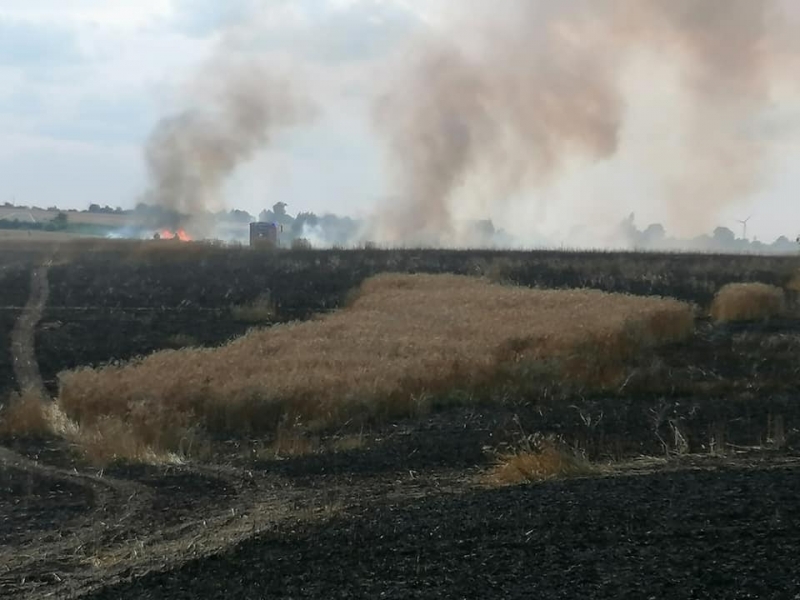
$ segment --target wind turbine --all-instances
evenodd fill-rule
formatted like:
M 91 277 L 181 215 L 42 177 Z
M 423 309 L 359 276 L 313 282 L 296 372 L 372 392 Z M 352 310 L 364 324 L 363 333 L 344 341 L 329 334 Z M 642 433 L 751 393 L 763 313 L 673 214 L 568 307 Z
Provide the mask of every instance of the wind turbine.
M 749 221 L 752 217 L 752 214 L 745 219 L 743 220 L 739 220 L 737 219 L 736 221 L 743 225 L 743 237 L 746 242 L 747 240 L 747 225 Z

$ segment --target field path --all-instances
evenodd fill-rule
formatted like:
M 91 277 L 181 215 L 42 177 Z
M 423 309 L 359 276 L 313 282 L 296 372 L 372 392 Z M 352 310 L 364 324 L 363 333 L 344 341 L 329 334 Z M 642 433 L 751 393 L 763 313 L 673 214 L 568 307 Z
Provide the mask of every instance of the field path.
M 14 371 L 18 387 L 21 392 L 32 391 L 45 397 L 46 391 L 39 369 L 35 348 L 35 331 L 47 302 L 49 293 L 48 274 L 50 260 L 41 265 L 35 267 L 31 275 L 30 296 L 11 334 L 11 349 Z

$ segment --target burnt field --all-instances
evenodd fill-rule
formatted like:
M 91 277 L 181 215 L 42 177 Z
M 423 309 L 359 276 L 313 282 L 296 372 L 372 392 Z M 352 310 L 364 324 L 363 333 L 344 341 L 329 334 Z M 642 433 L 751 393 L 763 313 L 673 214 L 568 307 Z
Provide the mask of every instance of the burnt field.
M 350 304 L 353 292 L 366 278 L 385 272 L 474 275 L 499 283 L 542 288 L 588 288 L 646 296 L 667 296 L 697 305 L 697 318 L 692 336 L 627 357 L 624 377 L 612 387 L 536 385 L 516 387 L 472 403 L 444 396 L 423 411 L 370 424 L 346 422 L 335 428 L 197 441 L 209 447 L 184 459 L 143 465 L 120 460 L 99 467 L 86 460 L 65 436 L 0 435 L 0 597 L 138 598 L 499 597 L 565 597 L 792 598 L 800 589 L 793 558 L 800 550 L 796 501 L 800 478 L 795 457 L 800 449 L 800 318 L 788 290 L 788 310 L 777 318 L 737 323 L 714 323 L 707 315 L 716 291 L 729 282 L 761 282 L 785 288 L 800 265 L 796 257 L 607 253 L 380 250 L 258 252 L 193 245 L 173 246 L 111 244 L 69 252 L 52 248 L 1 255 L 0 286 L 0 402 L 16 389 L 10 334 L 30 296 L 32 270 L 47 260 L 47 297 L 34 335 L 36 362 L 49 395 L 57 396 L 59 372 L 123 361 L 167 348 L 218 346 L 257 327 L 308 319 Z M 501 455 L 530 446 L 537 436 L 555 439 L 594 466 L 576 479 L 498 487 L 485 477 Z
M 450 273 L 484 276 L 496 281 L 545 288 L 589 288 L 642 295 L 663 295 L 708 306 L 715 292 L 726 282 L 755 281 L 781 285 L 797 266 L 794 258 L 643 254 L 463 251 L 295 251 L 277 254 L 207 248 L 188 249 L 127 257 L 122 251 L 92 252 L 49 269 L 50 298 L 37 334 L 38 359 L 46 382 L 54 392 L 55 378 L 60 370 L 115 360 L 124 360 L 177 344 L 186 341 L 202 345 L 217 345 L 265 321 L 253 323 L 236 318 L 234 307 L 245 305 L 266 294 L 275 309 L 265 323 L 290 321 L 339 308 L 353 289 L 370 276 L 387 271 L 409 273 Z
M 16 386 L 11 348 L 11 340 L 12 332 L 15 326 L 29 295 L 30 269 L 23 265 L 6 265 L 0 267 L 0 288 L 2 296 L 0 304 L 0 359 L 0 398 L 4 398 Z

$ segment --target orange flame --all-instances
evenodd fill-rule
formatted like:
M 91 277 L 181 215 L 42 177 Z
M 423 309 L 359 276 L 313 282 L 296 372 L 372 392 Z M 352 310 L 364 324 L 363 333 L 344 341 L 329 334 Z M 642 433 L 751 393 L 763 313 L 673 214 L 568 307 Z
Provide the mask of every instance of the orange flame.
M 165 229 L 158 232 L 160 239 L 177 239 L 181 241 L 186 242 L 192 241 L 191 237 L 184 229 L 180 228 L 174 234 L 172 231 Z

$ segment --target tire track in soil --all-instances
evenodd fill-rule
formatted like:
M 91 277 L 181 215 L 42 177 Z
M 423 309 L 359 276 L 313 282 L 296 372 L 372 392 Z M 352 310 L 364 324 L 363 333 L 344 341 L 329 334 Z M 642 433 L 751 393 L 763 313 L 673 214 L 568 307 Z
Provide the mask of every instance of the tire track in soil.
M 35 336 L 36 328 L 41 318 L 49 296 L 48 272 L 51 261 L 49 260 L 34 269 L 31 275 L 30 296 L 11 334 L 11 349 L 14 372 L 19 390 L 24 393 L 30 391 L 45 397 L 46 391 L 40 372 L 35 350 Z
M 322 501 L 277 479 L 258 477 L 243 469 L 188 464 L 164 467 L 161 478 L 168 478 L 168 473 L 214 479 L 228 487 L 228 495 L 204 497 L 191 513 L 175 521 L 167 518 L 180 507 L 183 494 L 203 493 L 196 489 L 182 489 L 170 500 L 168 490 L 165 506 L 157 508 L 156 503 L 165 499 L 160 483 L 135 472 L 94 475 L 41 464 L 0 445 L 0 480 L 13 477 L 13 471 L 23 472 L 30 478 L 45 478 L 54 490 L 60 484 L 76 484 L 88 490 L 90 509 L 64 522 L 55 514 L 43 528 L 37 527 L 9 544 L 0 538 L 0 598 L 32 599 L 52 595 L 64 598 L 75 598 L 131 576 L 176 567 L 187 559 L 208 556 L 297 516 L 298 509 L 308 513 L 309 518 L 329 512 Z
M 48 586 L 48 577 L 59 583 L 58 566 L 72 562 L 77 566 L 97 539 L 108 532 L 110 524 L 117 529 L 130 522 L 148 506 L 153 494 L 151 488 L 135 482 L 120 480 L 63 469 L 32 460 L 10 449 L 0 446 L 0 476 L 11 479 L 14 471 L 26 473 L 29 478 L 45 480 L 55 488 L 60 483 L 76 485 L 87 490 L 91 505 L 87 512 L 73 523 L 52 523 L 52 527 L 44 531 L 34 531 L 12 545 L 0 544 L 0 564 L 4 567 L 0 577 L 0 589 L 14 591 L 14 597 L 39 594 L 39 586 Z M 48 273 L 52 260 L 48 259 L 32 270 L 29 297 L 12 330 L 10 344 L 11 358 L 17 386 L 21 393 L 31 392 L 46 399 L 47 393 L 41 375 L 35 350 L 35 333 L 49 297 Z
M 32 531 L 29 535 L 13 544 L 0 543 L 0 564 L 4 567 L 0 577 L 0 598 L 8 591 L 16 598 L 38 597 L 44 587 L 61 580 L 57 573 L 70 563 L 76 568 L 87 559 L 96 540 L 109 531 L 109 525 L 119 528 L 127 523 L 135 523 L 135 517 L 149 505 L 152 491 L 141 484 L 72 471 L 43 464 L 0 446 L 0 476 L 5 477 L 14 471 L 24 471 L 31 478 L 42 478 L 55 485 L 61 482 L 87 488 L 91 501 L 89 510 L 73 523 L 53 522 L 45 531 Z

